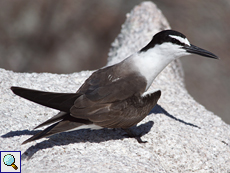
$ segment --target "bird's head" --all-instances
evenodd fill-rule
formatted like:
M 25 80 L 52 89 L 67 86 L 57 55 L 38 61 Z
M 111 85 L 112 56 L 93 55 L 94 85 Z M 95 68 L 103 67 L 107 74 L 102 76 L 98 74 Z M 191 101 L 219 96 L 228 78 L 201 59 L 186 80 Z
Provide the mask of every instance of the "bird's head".
M 162 55 L 164 57 L 172 57 L 172 59 L 175 59 L 185 55 L 196 54 L 207 57 L 211 58 L 218 59 L 218 57 L 212 53 L 208 51 L 198 47 L 191 44 L 190 43 L 186 37 L 182 33 L 172 30 L 164 30 L 154 35 L 151 41 L 145 47 L 140 50 L 140 52 L 145 52 L 153 50 L 157 53 Z

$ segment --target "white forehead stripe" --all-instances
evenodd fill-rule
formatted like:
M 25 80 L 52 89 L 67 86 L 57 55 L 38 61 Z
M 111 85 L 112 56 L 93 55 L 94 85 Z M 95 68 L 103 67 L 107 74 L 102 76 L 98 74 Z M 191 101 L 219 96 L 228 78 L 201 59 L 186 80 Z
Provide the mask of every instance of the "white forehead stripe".
M 176 39 L 182 43 L 183 43 L 190 46 L 190 43 L 187 38 L 183 38 L 179 36 L 172 35 L 168 35 L 172 38 L 175 38 Z

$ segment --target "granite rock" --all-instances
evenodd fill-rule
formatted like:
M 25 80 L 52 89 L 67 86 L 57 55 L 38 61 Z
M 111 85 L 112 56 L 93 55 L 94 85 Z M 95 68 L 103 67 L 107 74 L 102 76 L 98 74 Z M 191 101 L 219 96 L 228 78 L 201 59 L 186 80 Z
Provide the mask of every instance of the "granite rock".
M 0 111 L 1 117 L 0 121 L 1 125 L 0 150 L 17 151 L 22 151 L 22 172 L 117 172 L 226 172 L 230 172 L 230 126 L 223 122 L 218 116 L 207 110 L 190 96 L 185 87 L 183 77 L 183 72 L 179 59 L 170 64 L 157 78 L 152 85 L 150 89 L 161 89 L 162 95 L 157 105 L 146 118 L 133 128 L 136 133 L 144 133 L 142 139 L 149 142 L 141 145 L 134 139 L 124 137 L 124 132 L 120 129 L 84 130 L 69 132 L 65 132 L 32 142 L 25 145 L 21 145 L 22 142 L 40 130 L 33 130 L 34 127 L 56 114 L 59 111 L 41 106 L 14 95 L 9 88 L 12 86 L 18 86 L 48 91 L 61 92 L 75 92 L 89 75 L 93 72 L 91 71 L 83 71 L 79 73 L 67 74 L 31 73 L 16 73 L 2 69 L 0 69 Z M 137 6 L 127 15 L 127 19 L 122 27 L 121 32 L 112 44 L 108 60 L 108 65 L 116 63 L 120 61 L 147 44 L 155 33 L 161 30 L 171 28 L 159 9 L 151 2 L 144 2 Z

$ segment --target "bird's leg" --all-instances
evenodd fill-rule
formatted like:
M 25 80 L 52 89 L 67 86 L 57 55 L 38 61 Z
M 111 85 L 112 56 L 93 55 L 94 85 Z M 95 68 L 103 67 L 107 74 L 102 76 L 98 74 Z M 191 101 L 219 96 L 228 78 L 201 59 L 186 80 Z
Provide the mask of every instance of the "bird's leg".
M 135 138 L 138 142 L 139 143 L 145 143 L 148 141 L 143 141 L 141 138 L 142 135 L 141 134 L 137 135 L 132 132 L 131 129 L 127 128 L 129 129 L 122 129 L 127 133 L 126 137 L 127 136 L 131 138 Z

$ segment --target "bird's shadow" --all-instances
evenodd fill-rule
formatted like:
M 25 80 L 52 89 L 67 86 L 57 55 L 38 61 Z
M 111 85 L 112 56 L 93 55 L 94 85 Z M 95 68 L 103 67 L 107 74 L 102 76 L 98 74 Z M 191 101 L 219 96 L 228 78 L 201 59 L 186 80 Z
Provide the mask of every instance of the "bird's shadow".
M 87 129 L 68 132 L 64 132 L 47 137 L 50 140 L 46 140 L 38 143 L 28 148 L 21 156 L 22 160 L 27 160 L 31 158 L 36 152 L 42 149 L 52 148 L 54 146 L 60 146 L 67 145 L 73 143 L 81 143 L 83 142 L 98 143 L 110 140 L 116 140 L 126 138 L 125 136 L 126 132 L 121 129 L 109 129 L 103 128 L 105 129 L 97 130 L 89 130 Z M 152 121 L 147 122 L 147 123 L 132 127 L 132 131 L 136 134 L 142 134 L 142 136 L 148 133 L 151 129 L 153 125 L 153 121 Z M 27 130 L 23 130 L 21 131 L 12 131 L 1 136 L 3 138 L 8 138 L 16 136 L 27 135 L 34 135 L 42 130 L 37 130 L 31 131 Z
M 163 108 L 159 105 L 157 104 L 150 112 L 149 114 L 155 113 L 153 114 L 160 114 L 158 113 L 163 114 L 167 116 L 168 116 L 168 117 L 180 122 L 180 123 L 184 123 L 183 124 L 198 128 L 200 129 L 200 127 L 198 127 L 198 126 L 191 123 L 189 123 L 177 118 L 169 113 Z
M 125 136 L 126 132 L 125 132 L 121 129 L 109 129 L 103 128 L 105 129 L 97 130 L 86 130 L 88 129 L 68 132 L 61 132 L 63 133 L 52 135 L 54 136 L 46 137 L 50 140 L 46 140 L 39 143 L 37 143 L 33 146 L 29 147 L 22 155 L 22 160 L 26 159 L 27 160 L 31 158 L 36 152 L 42 149 L 52 148 L 54 146 L 58 146 L 67 145 L 73 143 L 89 142 L 94 143 L 99 143 L 105 141 L 112 140 L 116 140 L 125 138 Z M 169 117 L 186 125 L 188 125 L 199 128 L 199 127 L 193 124 L 189 123 L 186 122 L 177 118 L 170 114 L 163 108 L 159 105 L 158 104 L 150 111 L 149 115 L 153 113 L 156 114 L 162 113 Z M 147 123 L 136 126 L 131 127 L 131 130 L 136 134 L 141 134 L 141 136 L 143 136 L 148 133 L 151 129 L 154 123 L 153 121 L 152 121 L 147 122 Z M 35 130 L 31 131 L 27 130 L 23 130 L 21 131 L 12 131 L 5 134 L 0 137 L 4 138 L 8 138 L 16 136 L 27 135 L 34 135 L 42 130 Z

